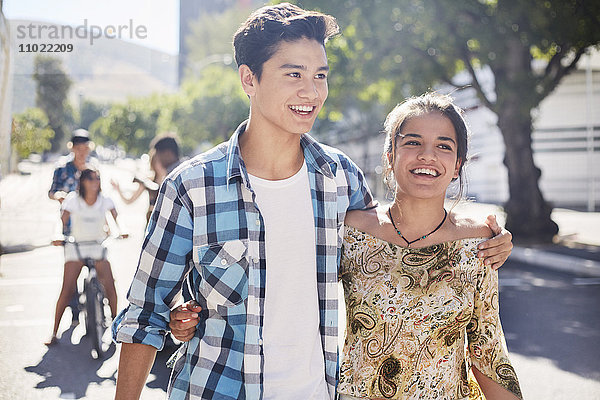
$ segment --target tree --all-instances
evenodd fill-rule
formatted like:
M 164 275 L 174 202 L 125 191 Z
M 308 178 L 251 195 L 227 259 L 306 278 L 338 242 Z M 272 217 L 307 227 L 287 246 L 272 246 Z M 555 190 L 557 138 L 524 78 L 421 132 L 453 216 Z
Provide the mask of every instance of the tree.
M 183 84 L 181 92 L 178 97 L 178 105 L 173 110 L 170 128 L 178 133 L 182 141 L 184 148 L 196 150 L 203 143 L 214 144 L 228 139 L 237 126 L 248 117 L 248 99 L 241 88 L 237 72 L 231 68 L 217 65 L 213 65 L 203 69 L 201 78 L 187 81 Z
M 440 83 L 461 87 L 455 79 L 459 72 L 466 72 L 480 102 L 498 115 L 498 122 L 506 147 L 504 162 L 508 170 L 510 198 L 506 204 L 507 226 L 518 240 L 549 241 L 559 229 L 551 219 L 551 207 L 544 199 L 538 184 L 541 172 L 534 164 L 531 144 L 532 112 L 575 67 L 580 58 L 591 47 L 600 45 L 600 2 L 580 0 L 463 0 L 450 2 L 442 0 L 333 0 L 328 2 L 301 1 L 307 8 L 318 8 L 337 17 L 344 34 L 332 42 L 328 49 L 332 70 L 331 78 L 332 98 L 328 102 L 328 111 L 343 110 L 350 98 L 356 108 L 377 113 L 377 105 L 386 104 L 387 109 L 407 95 L 419 93 Z M 490 85 L 481 80 L 484 70 L 494 78 Z
M 108 112 L 109 106 L 105 104 L 101 104 L 88 100 L 84 100 L 80 107 L 79 124 L 78 124 L 81 128 L 88 129 L 93 122 Z
M 183 154 L 192 155 L 198 152 L 203 144 L 211 145 L 229 138 L 234 129 L 248 116 L 248 101 L 240 86 L 236 71 L 229 67 L 213 65 L 203 69 L 201 78 L 186 80 L 179 93 L 167 95 L 153 95 L 148 97 L 129 99 L 126 103 L 113 105 L 90 125 L 90 130 L 98 144 L 109 145 L 118 145 L 130 154 L 138 156 L 148 151 L 151 140 L 158 134 L 166 132 L 175 132 L 179 138 Z
M 36 56 L 34 63 L 34 72 L 33 77 L 37 84 L 36 91 L 36 106 L 43 110 L 47 115 L 49 125 L 55 133 L 51 143 L 51 150 L 55 152 L 60 150 L 64 140 L 69 129 L 67 123 L 70 109 L 67 103 L 67 94 L 72 83 L 63 69 L 61 60 L 45 56 Z
M 169 112 L 167 107 L 165 107 L 167 96 L 153 95 L 146 98 L 139 98 L 129 99 L 126 103 L 112 105 L 105 115 L 97 119 L 91 124 L 89 129 L 96 141 L 103 145 L 117 145 L 130 154 L 137 156 L 148 152 L 150 142 L 159 132 L 159 119 L 162 113 Z
M 21 159 L 27 158 L 32 153 L 41 153 L 51 148 L 51 140 L 55 133 L 48 124 L 48 119 L 44 111 L 38 108 L 29 108 L 20 114 L 16 114 L 13 119 L 11 135 L 11 143 L 13 148 Z
M 187 45 L 189 49 L 189 54 L 184 56 L 186 78 L 191 78 L 198 77 L 206 66 L 213 64 L 222 64 L 229 65 L 234 64 L 233 59 L 232 39 L 235 32 L 239 26 L 248 16 L 248 6 L 239 6 L 227 8 L 221 12 L 216 12 L 202 13 L 198 19 L 190 24 L 191 32 L 185 39 Z

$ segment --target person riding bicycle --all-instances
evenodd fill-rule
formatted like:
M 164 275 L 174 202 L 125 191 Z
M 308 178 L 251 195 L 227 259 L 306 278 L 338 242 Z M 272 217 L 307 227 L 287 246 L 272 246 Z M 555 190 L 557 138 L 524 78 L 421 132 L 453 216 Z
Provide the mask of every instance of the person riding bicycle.
M 90 152 L 94 146 L 88 131 L 80 128 L 73 131 L 68 146 L 70 153 L 67 157 L 61 158 L 53 173 L 53 178 L 48 194 L 49 198 L 57 201 L 62 204 L 68 193 L 77 190 L 80 174 L 85 168 L 97 168 L 97 160 L 89 156 Z M 77 296 L 73 296 L 70 300 L 69 306 L 72 312 L 72 326 L 78 325 L 79 321 L 78 301 Z M 67 233 L 70 226 L 71 225 L 67 225 Z
M 46 344 L 52 345 L 57 343 L 57 334 L 61 318 L 70 299 L 76 291 L 77 279 L 84 264 L 82 259 L 89 258 L 94 259 L 98 278 L 102 285 L 109 303 L 112 318 L 116 316 L 117 306 L 117 296 L 110 264 L 106 257 L 106 248 L 100 243 L 107 237 L 106 224 L 107 226 L 106 212 L 109 211 L 120 229 L 117 219 L 117 212 L 111 199 L 101 194 L 100 176 L 98 170 L 88 168 L 81 171 L 78 190 L 68 194 L 62 203 L 62 215 L 63 231 L 65 231 L 70 219 L 70 235 L 74 238 L 75 243 L 65 242 L 61 240 L 52 242 L 56 245 L 64 243 L 65 261 L 62 288 L 56 305 L 54 325 L 51 338 Z M 79 245 L 76 242 L 86 242 Z M 126 233 L 121 235 L 127 237 Z

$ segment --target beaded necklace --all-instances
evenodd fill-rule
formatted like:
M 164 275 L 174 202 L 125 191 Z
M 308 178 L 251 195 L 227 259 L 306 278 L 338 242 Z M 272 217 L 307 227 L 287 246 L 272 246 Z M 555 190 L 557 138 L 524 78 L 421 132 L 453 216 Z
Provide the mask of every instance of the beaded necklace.
M 417 242 L 426 238 L 440 229 L 444 223 L 447 217 L 447 212 L 444 208 L 444 215 L 443 219 L 439 225 L 433 230 L 427 234 L 420 237 L 412 241 L 407 240 L 405 237 L 396 226 L 393 218 L 391 212 L 391 205 L 388 210 L 388 214 L 392 224 L 398 235 L 407 243 L 407 247 L 410 247 L 413 243 Z

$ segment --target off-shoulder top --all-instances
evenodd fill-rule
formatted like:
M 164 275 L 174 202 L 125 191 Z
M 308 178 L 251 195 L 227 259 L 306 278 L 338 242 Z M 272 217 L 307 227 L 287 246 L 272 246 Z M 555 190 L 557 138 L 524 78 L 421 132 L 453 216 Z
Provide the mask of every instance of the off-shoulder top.
M 497 272 L 486 266 L 476 257 L 477 246 L 484 238 L 461 239 L 417 249 L 405 248 L 385 241 L 351 227 L 346 227 L 342 252 L 340 273 L 343 284 L 346 304 L 346 334 L 337 392 L 357 397 L 396 399 L 460 399 L 477 398 L 478 386 L 469 383 L 469 373 L 471 365 L 518 397 L 522 397 L 516 373 L 509 360 L 504 336 L 499 317 Z

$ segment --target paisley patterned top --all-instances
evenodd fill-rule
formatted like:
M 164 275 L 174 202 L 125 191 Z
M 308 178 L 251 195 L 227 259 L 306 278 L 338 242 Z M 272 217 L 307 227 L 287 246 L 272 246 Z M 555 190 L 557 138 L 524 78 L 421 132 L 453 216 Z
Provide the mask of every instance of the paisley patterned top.
M 476 257 L 477 247 L 483 238 L 462 239 L 418 249 L 405 248 L 382 240 L 350 227 L 346 227 L 340 271 L 345 293 L 347 325 L 338 392 L 357 397 L 396 399 L 458 399 L 477 398 L 478 386 L 469 383 L 469 373 L 471 365 L 522 399 L 516 374 L 510 363 L 503 333 L 499 318 L 497 272 L 486 266 Z

